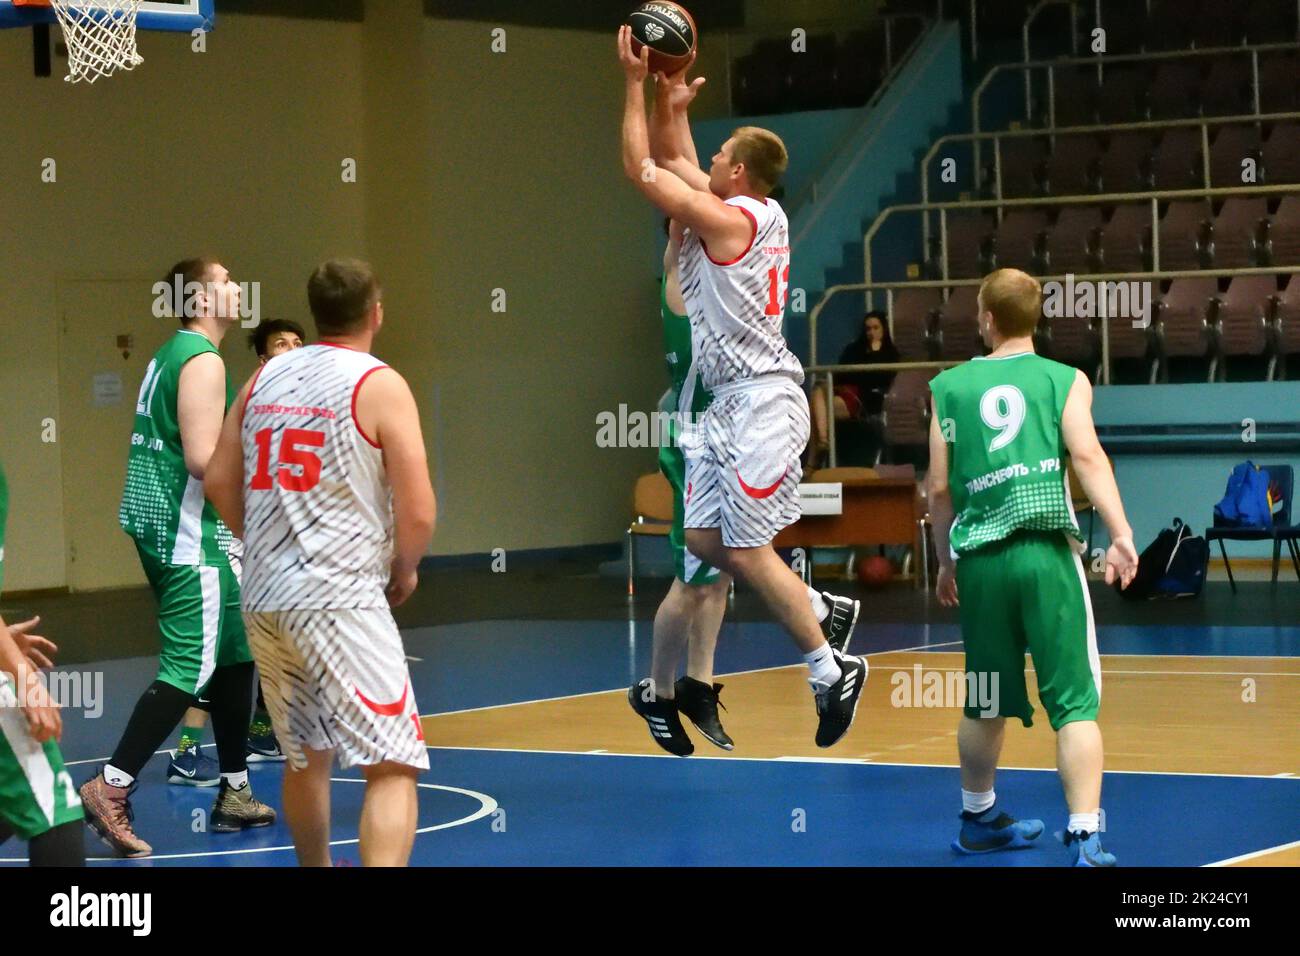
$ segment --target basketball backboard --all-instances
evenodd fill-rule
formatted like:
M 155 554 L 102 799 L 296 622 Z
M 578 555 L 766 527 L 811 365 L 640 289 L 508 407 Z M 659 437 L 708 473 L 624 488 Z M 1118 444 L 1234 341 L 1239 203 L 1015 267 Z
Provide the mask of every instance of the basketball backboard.
M 137 20 L 137 28 L 143 30 L 155 30 L 192 32 L 195 28 L 206 30 L 213 28 L 214 0 L 144 0 L 140 5 Z M 52 7 L 45 5 L 31 5 L 16 3 L 12 0 L 0 0 L 0 28 L 30 26 L 38 24 L 55 22 L 55 13 Z M 91 9 L 97 8 L 97 4 L 90 2 L 83 5 Z

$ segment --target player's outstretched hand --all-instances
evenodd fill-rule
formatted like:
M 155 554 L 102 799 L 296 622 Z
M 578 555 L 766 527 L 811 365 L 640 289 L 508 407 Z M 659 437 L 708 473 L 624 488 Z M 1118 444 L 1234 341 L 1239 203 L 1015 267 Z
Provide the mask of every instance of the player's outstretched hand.
M 416 589 L 418 582 L 418 575 L 415 569 L 406 572 L 400 571 L 395 566 L 390 573 L 390 580 L 385 592 L 390 607 L 397 607 L 406 601 Z
M 52 700 L 37 671 L 33 670 L 25 674 L 18 675 L 18 679 L 15 683 L 15 693 L 19 695 L 19 704 L 25 716 L 30 734 L 35 741 L 42 744 L 50 740 L 57 741 L 61 740 L 62 726 L 58 705 Z
M 955 566 L 950 564 L 939 564 L 936 588 L 936 596 L 941 606 L 948 607 L 958 606 L 959 602 L 955 573 Z
M 678 112 L 686 110 L 706 81 L 705 77 L 697 77 L 688 84 L 685 80 L 685 76 L 695 61 L 696 54 L 693 50 L 686 65 L 680 70 L 670 75 L 660 72 L 655 75 L 657 91 L 656 102 L 661 102 L 673 111 Z
M 650 50 L 648 46 L 643 46 L 639 57 L 632 52 L 631 37 L 632 39 L 631 27 L 626 24 L 620 27 L 618 35 L 618 44 L 619 58 L 629 82 L 642 83 L 649 74 L 649 62 Z
M 40 622 L 40 616 L 35 617 L 20 623 L 9 625 L 10 632 L 19 649 L 36 669 L 54 667 L 52 657 L 59 649 L 52 641 L 40 635 L 31 633 Z
M 1132 582 L 1137 570 L 1139 560 L 1132 537 L 1120 537 L 1113 541 L 1106 554 L 1105 582 L 1111 585 L 1117 578 L 1120 582 L 1121 589 L 1126 588 Z

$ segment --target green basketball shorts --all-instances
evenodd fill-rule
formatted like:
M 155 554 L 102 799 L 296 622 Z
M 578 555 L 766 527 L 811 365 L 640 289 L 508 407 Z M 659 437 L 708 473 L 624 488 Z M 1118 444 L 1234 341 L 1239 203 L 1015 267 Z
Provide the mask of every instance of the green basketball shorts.
M 1022 532 L 959 556 L 956 566 L 961 628 L 966 654 L 967 687 L 965 715 L 974 718 L 995 716 L 1018 717 L 1030 727 L 1034 710 L 1029 700 L 1025 678 L 1025 652 L 1031 655 L 1038 683 L 1038 695 L 1054 731 L 1075 720 L 1096 720 L 1100 701 L 1101 677 L 1092 609 L 1082 565 L 1062 532 Z M 984 688 L 983 700 L 975 699 L 976 688 Z
M 56 742 L 37 743 L 30 735 L 23 712 L 17 705 L 13 681 L 6 675 L 0 675 L 0 827 L 11 830 L 23 840 L 30 840 L 57 826 L 83 818 L 82 805 Z
M 196 697 L 206 686 L 217 667 L 252 661 L 241 613 L 239 583 L 231 566 L 177 565 L 163 564 L 154 556 L 137 547 L 144 569 L 158 602 L 158 615 L 161 640 L 158 679 Z

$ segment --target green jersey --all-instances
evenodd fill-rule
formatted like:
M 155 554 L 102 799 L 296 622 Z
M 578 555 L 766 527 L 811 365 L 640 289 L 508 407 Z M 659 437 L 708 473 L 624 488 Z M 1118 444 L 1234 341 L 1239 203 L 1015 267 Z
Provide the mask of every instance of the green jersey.
M 712 394 L 700 384 L 697 369 L 694 362 L 690 320 L 688 316 L 677 314 L 667 303 L 667 274 L 661 286 L 661 314 L 666 365 L 670 380 L 670 388 L 660 403 L 660 411 L 677 414 L 688 421 L 697 421 L 699 416 L 712 402 Z M 671 433 L 678 434 L 675 422 Z
M 126 483 L 119 511 L 119 522 L 143 552 L 165 565 L 225 565 L 232 536 L 204 496 L 202 481 L 189 474 L 185 464 L 178 418 L 178 389 L 181 370 L 190 359 L 206 352 L 220 353 L 205 335 L 182 328 L 158 350 L 148 366 L 139 392 L 129 452 Z M 226 408 L 234 397 L 227 380 Z
M 996 358 L 979 358 L 941 373 L 931 383 L 937 419 L 949 449 L 949 483 L 956 517 L 949 536 L 952 550 L 959 555 L 1007 538 L 1018 530 L 1061 531 L 1083 542 L 1072 508 L 1063 461 L 1066 454 L 1061 429 L 1063 408 L 1076 376 L 1076 369 L 1027 352 Z

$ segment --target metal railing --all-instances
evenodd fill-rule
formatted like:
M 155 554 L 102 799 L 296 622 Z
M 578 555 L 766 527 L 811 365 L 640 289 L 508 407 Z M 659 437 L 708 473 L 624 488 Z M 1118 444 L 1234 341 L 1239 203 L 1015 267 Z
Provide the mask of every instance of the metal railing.
M 930 194 L 930 165 L 935 156 L 946 146 L 957 143 L 993 140 L 994 146 L 994 197 L 1003 199 L 1001 169 L 1001 143 L 1003 139 L 1040 138 L 1055 139 L 1062 136 L 1109 135 L 1187 127 L 1201 128 L 1202 171 L 1204 188 L 1211 188 L 1209 138 L 1210 128 L 1300 120 L 1300 111 L 1281 112 L 1164 120 L 1152 120 L 1121 124 L 1094 124 L 1041 128 L 1028 128 L 972 133 L 947 134 L 938 138 L 922 159 L 920 166 L 922 201 L 928 203 Z M 983 187 L 983 169 L 977 168 L 974 173 L 976 189 Z
M 939 212 L 941 275 L 940 283 L 949 283 L 947 229 L 947 212 L 954 209 L 964 211 L 993 208 L 1098 205 L 1121 205 L 1140 202 L 1149 203 L 1152 219 L 1152 268 L 1159 271 L 1159 204 L 1161 200 L 1300 194 L 1300 183 L 1278 186 L 1224 187 L 1205 189 L 1166 190 L 1053 197 L 1031 197 L 1012 199 L 903 204 L 888 207 L 881 211 L 864 235 L 864 279 L 869 285 L 872 281 L 871 242 L 887 219 L 899 212 Z
M 1259 54 L 1287 50 L 1300 50 L 1300 43 L 1288 42 L 1229 47 L 1212 47 L 1196 50 L 1130 54 L 1107 54 L 1088 57 L 1075 57 L 1002 64 L 992 67 L 974 91 L 972 98 L 972 131 L 981 133 L 981 109 L 983 94 L 996 77 L 1006 71 L 1022 71 L 1045 70 L 1047 74 L 1048 104 L 1047 127 L 1055 127 L 1055 71 L 1062 67 L 1091 66 L 1096 68 L 1100 79 L 1105 69 L 1117 64 L 1184 59 L 1211 56 L 1251 56 L 1253 116 L 1260 114 Z M 1026 102 L 1026 120 L 1033 120 L 1032 104 Z M 975 166 L 980 167 L 979 140 L 975 147 Z M 1027 97 L 1029 87 L 1026 83 Z
M 967 360 L 943 360 L 867 365 L 820 365 L 817 360 L 817 336 L 820 316 L 830 299 L 839 294 L 884 292 L 886 296 L 886 312 L 892 337 L 894 325 L 893 295 L 895 291 L 930 289 L 949 290 L 960 287 L 978 287 L 984 280 L 980 277 L 963 279 L 850 283 L 830 286 L 809 314 L 810 360 L 805 370 L 809 372 L 880 371 L 944 367 L 961 364 Z M 1192 270 L 1153 270 L 1141 272 L 1071 273 L 1034 276 L 1040 283 L 1073 281 L 1076 285 L 1081 282 L 1154 282 L 1187 278 L 1228 278 L 1240 276 L 1273 276 L 1300 273 L 1300 264 L 1288 266 L 1248 267 L 1228 269 Z M 1100 313 L 1101 384 L 1111 384 L 1110 320 L 1120 316 L 1111 316 Z M 828 421 L 834 423 L 833 406 Z

